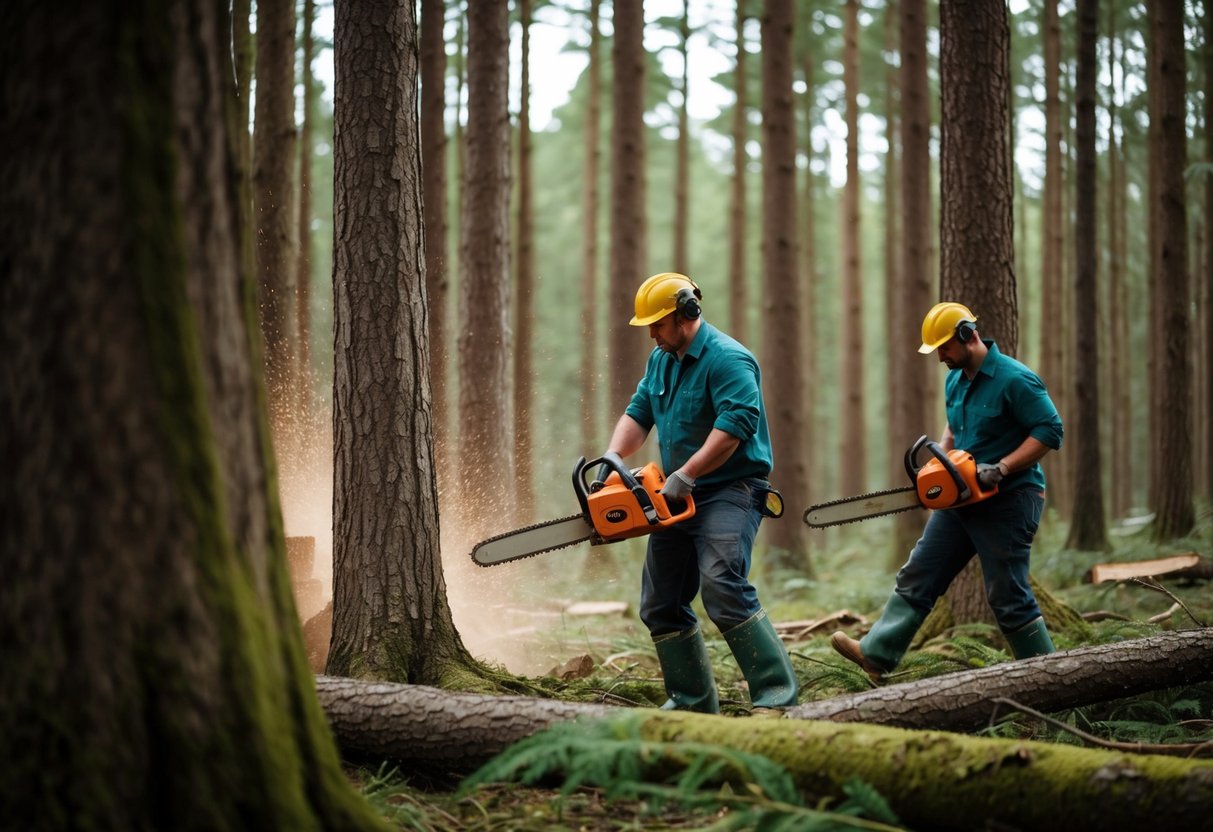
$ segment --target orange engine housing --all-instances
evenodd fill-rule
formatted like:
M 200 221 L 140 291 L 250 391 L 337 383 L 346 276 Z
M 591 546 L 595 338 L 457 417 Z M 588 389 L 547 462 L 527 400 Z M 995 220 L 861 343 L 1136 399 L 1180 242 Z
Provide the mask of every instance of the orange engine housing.
M 953 449 L 946 454 L 968 490 L 968 494 L 964 494 L 950 471 L 937 459 L 931 459 L 919 469 L 915 482 L 919 500 L 927 509 L 945 509 L 976 503 L 995 495 L 998 491 L 997 486 L 984 491 L 977 480 L 977 464 L 971 453 L 960 449 Z
M 648 496 L 655 511 L 655 521 L 651 522 L 645 513 L 636 494 L 625 484 L 618 472 L 612 472 L 606 479 L 602 488 L 585 496 L 589 518 L 602 543 L 607 543 L 648 534 L 658 528 L 669 526 L 693 516 L 695 511 L 693 498 L 688 495 L 685 508 L 677 514 L 673 514 L 665 498 L 660 492 L 666 479 L 655 463 L 649 462 L 634 476 Z

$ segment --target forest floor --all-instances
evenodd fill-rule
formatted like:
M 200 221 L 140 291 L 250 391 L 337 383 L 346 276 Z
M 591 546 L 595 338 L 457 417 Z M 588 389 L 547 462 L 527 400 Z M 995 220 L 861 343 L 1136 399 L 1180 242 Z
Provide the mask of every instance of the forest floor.
M 555 697 L 651 707 L 665 699 L 652 645 L 635 612 L 644 541 L 628 541 L 606 548 L 579 547 L 476 573 L 454 585 L 483 594 L 471 606 L 476 614 L 461 613 L 458 597 L 451 601 L 465 644 L 488 663 L 509 669 Z M 558 789 L 489 785 L 461 794 L 457 774 L 445 779 L 401 774 L 386 763 L 378 769 L 348 767 L 349 776 L 390 822 L 405 830 L 513 830 L 752 829 L 722 804 L 687 808 L 675 802 L 608 798 L 602 789 L 580 788 L 565 795 Z M 765 607 L 786 641 L 801 685 L 801 703 L 868 689 L 867 679 L 830 650 L 827 637 L 837 628 L 860 633 L 879 615 L 903 556 L 889 551 L 890 522 L 877 520 L 812 534 L 812 577 L 764 570 L 762 545 L 756 549 L 752 578 Z M 1158 580 L 1156 587 L 1133 581 L 1084 583 L 1084 576 L 1094 564 L 1145 560 L 1189 552 L 1213 559 L 1213 509 L 1203 505 L 1198 512 L 1198 527 L 1190 538 L 1162 545 L 1151 542 L 1147 529 L 1133 523 L 1113 527 L 1107 551 L 1087 552 L 1065 549 L 1066 525 L 1047 514 L 1033 549 L 1033 575 L 1043 587 L 1090 619 L 1095 636 L 1079 642 L 1060 632 L 1053 635 L 1058 649 L 1149 636 L 1168 630 L 1213 625 L 1213 594 L 1207 581 Z M 1190 742 L 1213 738 L 1213 683 L 1069 711 L 1063 718 L 1097 736 L 1119 741 Z M 935 639 L 906 657 L 903 680 L 1011 659 L 997 633 L 970 625 Z M 707 623 L 705 632 L 726 715 L 746 715 L 744 682 L 716 629 Z M 1016 714 L 982 732 L 988 735 L 1077 743 L 1073 736 Z M 817 814 L 794 825 L 798 829 L 899 829 L 848 815 Z

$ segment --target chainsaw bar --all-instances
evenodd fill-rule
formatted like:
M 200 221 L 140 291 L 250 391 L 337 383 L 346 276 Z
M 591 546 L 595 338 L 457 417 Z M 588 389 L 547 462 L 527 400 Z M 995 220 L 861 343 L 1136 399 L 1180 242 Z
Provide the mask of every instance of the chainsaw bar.
M 594 539 L 597 533 L 580 513 L 568 517 L 544 522 L 531 526 L 515 530 L 481 541 L 472 549 L 471 558 L 480 567 L 488 567 L 522 559 Z
M 915 487 L 911 486 L 840 499 L 812 506 L 805 511 L 803 519 L 806 524 L 815 528 L 824 528 L 854 522 L 922 507 Z

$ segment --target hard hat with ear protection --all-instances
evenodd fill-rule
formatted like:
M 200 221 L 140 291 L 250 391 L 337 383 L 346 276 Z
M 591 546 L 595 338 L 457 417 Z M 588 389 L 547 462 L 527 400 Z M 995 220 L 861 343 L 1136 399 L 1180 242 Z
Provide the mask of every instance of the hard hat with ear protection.
M 975 333 L 977 317 L 964 305 L 954 302 L 942 302 L 932 307 L 923 320 L 921 331 L 922 343 L 918 351 L 927 355 L 954 337 L 963 343 L 971 341 Z
M 698 286 L 687 276 L 677 273 L 668 272 L 654 275 L 645 280 L 637 291 L 634 304 L 635 314 L 629 323 L 633 326 L 647 326 L 677 311 L 684 319 L 691 320 L 699 318 L 702 314 L 700 303 L 702 296 Z

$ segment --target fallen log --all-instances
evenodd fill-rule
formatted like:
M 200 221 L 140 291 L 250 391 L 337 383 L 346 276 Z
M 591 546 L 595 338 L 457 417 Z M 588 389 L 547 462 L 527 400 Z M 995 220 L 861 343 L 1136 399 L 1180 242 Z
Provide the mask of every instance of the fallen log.
M 906 728 L 966 731 L 985 725 L 996 707 L 993 700 L 1005 697 L 1045 713 L 1213 679 L 1213 627 L 1079 649 L 876 689 L 867 692 L 798 705 L 785 712 L 787 719 L 869 723 Z M 559 721 L 604 716 L 622 710 L 611 706 L 515 696 L 496 696 L 445 691 L 437 688 L 317 676 L 317 693 L 339 744 L 346 753 L 391 758 L 421 765 L 438 764 L 465 771 L 480 765 L 512 743 Z
M 943 675 L 904 684 L 891 684 L 861 693 L 798 705 L 786 712 L 790 718 L 847 722 L 860 722 L 919 729 L 972 730 L 988 722 L 994 707 L 991 700 L 1005 697 L 1041 711 L 1057 711 L 1213 679 L 1213 628 L 1203 628 L 1064 651 L 1045 656 Z

